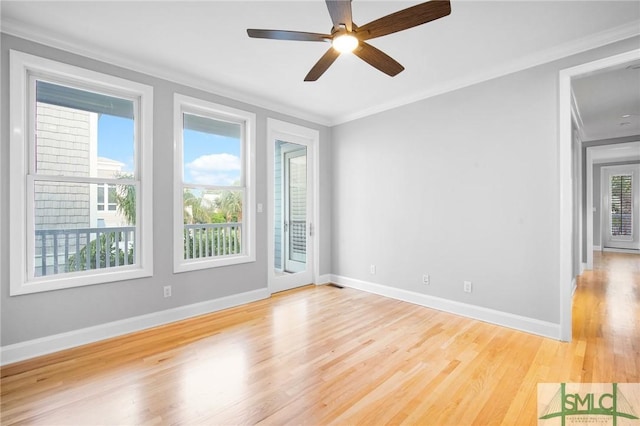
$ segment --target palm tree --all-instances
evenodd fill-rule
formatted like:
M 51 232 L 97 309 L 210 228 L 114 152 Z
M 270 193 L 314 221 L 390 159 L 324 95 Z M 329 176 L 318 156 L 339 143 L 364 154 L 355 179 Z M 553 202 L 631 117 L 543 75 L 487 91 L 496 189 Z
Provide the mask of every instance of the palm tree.
M 242 193 L 239 191 L 231 191 L 227 190 L 222 193 L 219 198 L 216 199 L 216 206 L 223 214 L 228 222 L 242 222 Z
M 117 211 L 124 216 L 128 223 L 132 225 L 136 225 L 136 190 L 134 185 L 118 185 L 115 194 L 117 206 Z M 132 179 L 133 175 L 127 173 L 118 175 L 118 179 Z
M 185 190 L 183 194 L 183 201 L 185 214 L 184 217 L 184 223 L 198 224 L 210 222 L 210 214 L 204 205 L 203 207 L 202 198 L 197 197 L 189 190 Z

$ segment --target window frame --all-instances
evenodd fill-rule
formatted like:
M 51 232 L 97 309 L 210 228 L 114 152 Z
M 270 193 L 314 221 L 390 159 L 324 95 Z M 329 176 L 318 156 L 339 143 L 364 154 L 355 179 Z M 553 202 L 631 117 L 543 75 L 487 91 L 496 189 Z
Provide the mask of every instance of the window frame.
M 175 93 L 174 98 L 174 248 L 174 263 L 173 272 L 177 273 L 253 262 L 257 259 L 255 249 L 256 243 L 255 220 L 255 175 L 256 115 L 250 112 L 207 101 L 197 98 Z M 200 259 L 184 259 L 184 209 L 183 192 L 185 187 L 184 176 L 184 143 L 183 138 L 184 132 L 183 117 L 185 113 L 198 115 L 203 117 L 237 123 L 242 126 L 241 155 L 241 185 L 225 188 L 245 191 L 242 210 L 242 254 L 232 255 Z
M 153 223 L 152 210 L 153 172 L 152 168 L 153 100 L 153 88 L 147 85 L 10 49 L 10 192 L 9 199 L 12 207 L 10 214 L 10 238 L 13 248 L 10 252 L 10 296 L 114 282 L 153 276 Z M 73 86 L 134 101 L 134 122 L 135 178 L 128 183 L 135 184 L 138 197 L 136 227 L 136 263 L 128 267 L 97 269 L 36 277 L 32 269 L 35 255 L 34 188 L 36 181 L 55 180 L 53 176 L 37 175 L 35 167 L 36 163 L 35 148 L 36 141 L 34 124 L 36 109 L 35 83 L 37 79 Z M 59 177 L 64 181 L 81 181 L 85 183 L 104 183 L 110 179 L 88 177 L 79 179 L 71 177 Z

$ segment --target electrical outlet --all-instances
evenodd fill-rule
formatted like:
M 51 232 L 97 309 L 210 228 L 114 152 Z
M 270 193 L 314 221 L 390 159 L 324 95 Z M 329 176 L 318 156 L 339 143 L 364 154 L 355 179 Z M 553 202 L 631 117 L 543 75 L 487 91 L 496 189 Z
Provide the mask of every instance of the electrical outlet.
M 164 293 L 164 297 L 166 298 L 171 297 L 172 293 L 172 289 L 170 285 L 163 287 Z
M 422 278 L 422 280 L 423 284 L 428 285 L 430 284 L 430 276 L 428 274 L 424 274 Z
M 464 288 L 463 286 L 464 292 L 471 293 L 472 291 L 472 282 L 470 281 L 464 281 Z
M 376 274 L 376 266 L 373 264 L 371 264 L 370 267 L 370 273 L 372 274 Z

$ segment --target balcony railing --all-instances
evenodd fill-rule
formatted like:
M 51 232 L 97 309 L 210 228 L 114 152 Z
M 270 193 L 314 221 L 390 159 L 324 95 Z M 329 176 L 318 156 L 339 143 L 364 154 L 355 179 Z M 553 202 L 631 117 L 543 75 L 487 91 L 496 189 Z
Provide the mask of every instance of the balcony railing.
M 195 224 L 184 225 L 184 259 L 191 259 L 222 256 L 238 254 L 242 252 L 241 243 L 241 223 L 231 222 L 227 223 Z
M 34 268 L 36 276 L 54 275 L 58 273 L 123 266 L 135 263 L 135 227 L 110 227 L 108 228 L 49 229 L 35 230 L 35 239 L 36 256 Z
M 69 272 L 124 266 L 135 264 L 136 237 L 135 227 L 123 227 L 64 229 L 43 229 L 35 231 L 35 257 L 34 261 L 35 277 Z M 214 223 L 210 224 L 190 224 L 184 225 L 183 237 L 184 241 L 184 259 L 194 259 L 238 254 L 242 252 L 241 223 Z

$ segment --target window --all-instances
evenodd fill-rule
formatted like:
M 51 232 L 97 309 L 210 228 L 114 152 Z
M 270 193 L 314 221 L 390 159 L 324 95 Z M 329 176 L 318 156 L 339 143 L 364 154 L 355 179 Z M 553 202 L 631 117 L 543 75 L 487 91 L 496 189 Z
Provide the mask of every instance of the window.
M 11 50 L 10 100 L 11 130 L 11 240 L 16 249 L 11 251 L 11 295 L 30 293 L 148 276 L 152 275 L 151 194 L 151 123 L 152 88 L 136 83 Z
M 116 185 L 112 184 L 105 184 L 97 186 L 97 201 L 96 205 L 98 211 L 117 211 L 117 206 Z M 105 193 L 107 194 L 106 207 L 105 206 Z
M 255 237 L 253 217 L 254 205 L 254 178 L 255 114 L 177 94 L 174 99 L 175 156 L 174 219 L 174 272 L 179 272 L 255 261 Z

